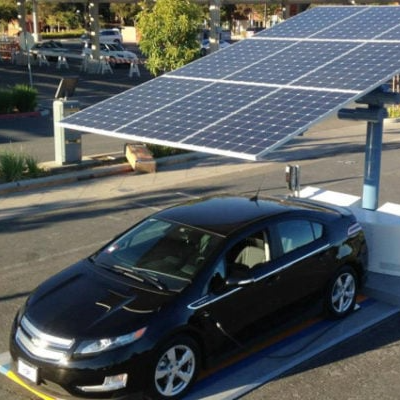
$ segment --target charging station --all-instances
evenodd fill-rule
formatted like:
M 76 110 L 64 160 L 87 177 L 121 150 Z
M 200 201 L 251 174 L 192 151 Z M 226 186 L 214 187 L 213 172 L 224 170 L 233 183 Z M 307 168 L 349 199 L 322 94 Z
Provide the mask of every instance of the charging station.
M 391 92 L 387 85 L 383 85 L 355 102 L 367 104 L 369 108 L 340 109 L 337 116 L 342 119 L 367 122 L 363 194 L 362 198 L 352 196 L 347 198 L 345 194 L 327 191 L 316 188 L 307 188 L 301 192 L 300 196 L 322 201 L 333 204 L 349 206 L 362 226 L 366 236 L 369 252 L 368 271 L 395 276 L 400 276 L 400 249 L 398 245 L 400 241 L 400 206 L 392 203 L 387 203 L 378 208 L 379 197 L 383 128 L 383 122 L 388 114 L 384 106 L 388 104 L 400 104 L 400 94 Z M 339 204 L 345 197 L 348 204 Z
M 70 77 L 64 78 L 60 81 L 53 103 L 54 138 L 55 148 L 55 161 L 57 165 L 61 165 L 77 163 L 81 162 L 82 158 L 82 154 L 81 133 L 76 131 L 71 131 L 58 125 L 58 122 L 64 118 L 80 110 L 79 101 L 67 99 L 74 94 L 74 93 L 78 78 L 76 77 Z

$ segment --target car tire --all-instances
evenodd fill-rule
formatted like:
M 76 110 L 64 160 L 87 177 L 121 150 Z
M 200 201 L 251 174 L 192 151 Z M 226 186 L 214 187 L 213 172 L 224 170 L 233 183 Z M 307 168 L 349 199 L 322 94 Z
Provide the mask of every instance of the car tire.
M 340 269 L 331 281 L 328 286 L 325 303 L 326 305 L 326 310 L 329 316 L 335 318 L 343 318 L 354 310 L 355 305 L 358 292 L 358 279 L 355 270 L 349 266 L 345 266 Z
M 198 344 L 192 339 L 186 336 L 180 336 L 170 341 L 160 348 L 155 358 L 155 361 L 151 370 L 151 380 L 147 394 L 151 399 L 174 400 L 179 399 L 187 393 L 197 377 L 199 369 L 200 352 Z

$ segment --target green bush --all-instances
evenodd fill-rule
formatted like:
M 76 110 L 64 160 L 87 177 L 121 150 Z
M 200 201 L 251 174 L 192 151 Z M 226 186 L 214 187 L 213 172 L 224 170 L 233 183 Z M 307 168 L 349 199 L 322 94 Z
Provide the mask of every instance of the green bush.
M 31 87 L 27 85 L 18 84 L 11 88 L 0 88 L 0 114 L 5 114 L 15 112 L 27 112 L 34 111 L 37 105 L 37 98 L 38 94 L 37 89 Z
M 31 178 L 36 177 L 40 175 L 42 171 L 38 165 L 37 160 L 33 157 L 22 153 L 18 153 L 13 151 L 5 151 L 0 153 L 0 178 L 7 182 L 11 182 L 20 180 L 24 178 Z
M 19 84 L 14 86 L 12 91 L 13 101 L 16 109 L 20 112 L 27 112 L 34 111 L 37 105 L 37 90 L 27 85 Z
M 60 32 L 43 32 L 42 31 L 41 36 L 43 40 L 55 39 L 70 38 L 80 38 L 81 35 L 85 33 L 85 29 L 74 29 L 76 30 L 72 30 Z
M 387 108 L 388 113 L 388 117 L 391 118 L 399 118 L 400 116 L 400 106 L 398 105 L 392 105 Z
M 37 159 L 34 157 L 26 154 L 25 158 L 26 170 L 28 177 L 30 177 L 34 178 L 40 176 L 43 172 L 41 168 L 39 167 Z
M 150 151 L 155 159 L 158 158 L 175 155 L 186 153 L 189 151 L 181 149 L 176 148 L 172 148 L 167 146 L 163 146 L 157 145 L 148 144 L 147 146 Z
M 7 113 L 11 113 L 13 110 L 14 105 L 13 102 L 13 98 L 12 93 L 10 89 L 0 88 L 0 113 L 6 114 Z
M 22 155 L 8 151 L 4 151 L 0 156 L 0 170 L 1 174 L 5 181 L 10 182 L 19 180 L 23 177 L 25 166 L 24 158 Z

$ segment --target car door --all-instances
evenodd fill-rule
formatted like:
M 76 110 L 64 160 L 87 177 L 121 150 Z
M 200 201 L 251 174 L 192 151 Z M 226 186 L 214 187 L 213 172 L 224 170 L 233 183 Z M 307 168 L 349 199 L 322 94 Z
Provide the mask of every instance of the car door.
M 282 290 L 279 275 L 274 274 L 270 266 L 270 259 L 268 238 L 265 231 L 259 231 L 239 241 L 229 248 L 216 264 L 214 272 L 207 289 L 207 293 L 198 304 L 204 314 L 211 321 L 219 326 L 226 332 L 234 336 L 239 335 L 249 326 L 270 313 L 274 312 L 280 307 L 281 301 L 280 294 Z
M 274 259 L 270 266 L 275 272 L 279 278 L 282 291 L 282 298 L 280 302 L 280 306 L 286 306 L 316 295 L 322 292 L 332 272 L 333 257 L 333 253 L 325 235 L 323 224 L 317 221 L 309 220 L 301 217 L 299 218 L 290 218 L 276 222 L 270 226 L 271 233 L 274 243 L 272 244 L 274 255 Z
M 202 310 L 214 323 L 219 325 L 228 333 L 237 337 L 250 326 L 276 313 L 285 307 L 295 304 L 306 297 L 317 293 L 324 285 L 330 272 L 326 265 L 330 263 L 329 247 L 323 235 L 323 225 L 318 223 L 302 219 L 290 219 L 270 224 L 268 228 L 250 235 L 232 246 L 218 262 L 206 295 L 202 300 Z M 251 244 L 255 241 L 259 242 L 262 237 L 265 248 L 265 260 L 258 260 L 255 254 L 247 258 L 248 263 L 247 268 L 244 262 L 247 256 L 243 254 L 243 243 Z

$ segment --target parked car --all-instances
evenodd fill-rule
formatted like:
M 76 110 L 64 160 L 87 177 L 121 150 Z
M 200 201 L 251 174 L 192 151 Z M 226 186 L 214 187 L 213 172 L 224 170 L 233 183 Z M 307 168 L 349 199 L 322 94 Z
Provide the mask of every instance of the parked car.
M 14 370 L 25 382 L 38 390 L 62 397 L 66 392 L 76 397 L 121 397 L 142 390 L 148 397 L 158 399 L 175 399 L 184 395 L 195 381 L 201 369 L 209 367 L 222 356 L 257 339 L 263 340 L 285 320 L 285 324 L 306 306 L 319 300 L 328 314 L 335 318 L 345 317 L 354 310 L 357 294 L 365 279 L 366 245 L 362 228 L 349 210 L 293 198 L 253 198 L 230 196 L 219 196 L 189 202 L 160 211 L 139 222 L 93 254 L 50 278 L 31 293 L 25 304 L 18 312 L 12 326 L 10 346 Z
M 135 53 L 132 52 L 125 49 L 122 45 L 118 43 L 112 44 L 100 43 L 100 55 L 107 57 L 111 65 L 116 66 L 116 65 L 129 64 L 133 62 L 139 60 Z M 92 54 L 91 43 L 86 42 L 84 46 L 82 53 L 83 56 Z
M 119 44 L 123 42 L 123 38 L 121 33 L 119 29 L 115 28 L 111 28 L 113 29 L 101 29 L 99 32 L 99 42 L 102 43 L 106 43 L 110 44 L 115 43 L 119 43 Z M 87 42 L 91 40 L 90 36 L 87 34 L 83 34 L 81 37 L 82 42 Z
M 61 42 L 52 40 L 47 40 L 49 41 L 44 41 L 35 43 L 31 48 L 31 52 L 35 59 L 38 54 L 44 54 L 49 61 L 56 61 L 59 55 L 67 53 L 70 49 L 65 48 Z

